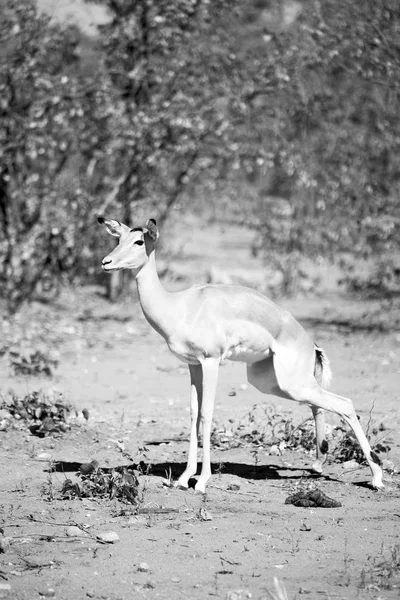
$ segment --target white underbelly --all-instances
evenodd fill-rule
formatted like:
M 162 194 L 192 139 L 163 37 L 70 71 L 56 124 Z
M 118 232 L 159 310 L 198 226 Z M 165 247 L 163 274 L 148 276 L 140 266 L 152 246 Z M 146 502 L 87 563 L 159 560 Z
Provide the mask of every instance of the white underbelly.
M 262 350 L 257 350 L 247 347 L 243 345 L 239 345 L 229 349 L 224 354 L 222 358 L 227 359 L 234 361 L 244 362 L 250 364 L 258 362 L 265 359 L 271 355 L 271 349 L 267 348 Z

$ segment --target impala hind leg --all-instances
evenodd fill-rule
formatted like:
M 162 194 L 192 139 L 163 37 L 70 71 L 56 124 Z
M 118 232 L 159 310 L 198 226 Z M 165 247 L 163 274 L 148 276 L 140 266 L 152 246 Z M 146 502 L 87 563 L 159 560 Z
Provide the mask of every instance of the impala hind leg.
M 274 366 L 273 357 L 271 356 L 255 363 L 247 364 L 247 376 L 248 382 L 261 392 L 267 394 L 277 396 L 288 399 L 292 398 L 282 390 L 279 385 L 276 376 Z
M 323 409 L 313 406 L 311 407 L 314 418 L 316 434 L 316 459 L 313 464 L 312 467 L 313 470 L 318 473 L 322 473 L 324 464 L 327 458 L 328 446 L 325 435 L 325 426 L 324 413 Z
M 290 395 L 284 392 L 279 386 L 275 372 L 273 355 L 261 361 L 247 365 L 247 377 L 249 382 L 260 391 L 264 393 L 288 399 L 293 399 Z M 327 456 L 328 446 L 325 437 L 325 427 L 323 410 L 316 407 L 312 407 L 316 431 L 316 459 L 312 467 L 314 471 L 321 473 Z
M 181 475 L 176 483 L 176 487 L 187 489 L 188 485 L 189 479 L 195 475 L 197 471 L 197 457 L 198 441 L 200 421 L 200 417 L 202 406 L 202 387 L 203 383 L 202 368 L 200 364 L 198 365 L 189 365 L 191 385 L 190 406 L 190 413 L 191 423 L 189 449 L 187 464 L 185 471 Z
M 383 487 L 382 472 L 379 459 L 376 454 L 372 451 L 369 443 L 358 420 L 353 403 L 350 399 L 337 395 L 323 389 L 317 382 L 313 376 L 313 371 L 310 367 L 310 359 L 292 350 L 292 352 L 281 352 L 274 355 L 275 372 L 279 386 L 295 400 L 309 404 L 314 410 L 323 409 L 337 414 L 346 421 L 353 431 L 364 453 L 372 474 L 372 486 L 378 489 Z

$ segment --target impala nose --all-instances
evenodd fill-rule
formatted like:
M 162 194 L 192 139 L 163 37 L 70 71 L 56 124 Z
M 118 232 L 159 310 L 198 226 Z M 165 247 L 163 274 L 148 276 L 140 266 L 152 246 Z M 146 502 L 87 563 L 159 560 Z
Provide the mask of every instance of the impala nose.
M 102 264 L 103 269 L 105 269 L 107 265 L 110 265 L 108 264 L 112 263 L 112 259 L 111 259 L 107 257 L 103 259 Z

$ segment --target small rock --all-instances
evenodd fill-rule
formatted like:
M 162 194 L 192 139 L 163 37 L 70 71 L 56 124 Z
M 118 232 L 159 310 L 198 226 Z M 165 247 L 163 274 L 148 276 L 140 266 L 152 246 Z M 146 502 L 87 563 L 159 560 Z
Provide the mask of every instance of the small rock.
M 85 463 L 81 464 L 79 469 L 81 474 L 84 475 L 88 475 L 94 472 L 99 468 L 99 464 L 97 460 L 93 460 L 89 463 Z
M 53 565 L 54 563 L 53 561 L 44 556 L 30 555 L 26 555 L 24 559 L 25 562 L 32 567 L 37 568 L 44 567 L 42 568 L 48 567 Z M 33 541 L 31 539 L 27 538 L 25 539 L 31 541 Z
M 385 459 L 384 461 L 383 459 L 382 466 L 383 470 L 386 471 L 391 474 L 395 473 L 396 469 L 395 470 L 395 465 L 392 460 Z
M 251 598 L 252 596 L 251 592 L 250 592 L 246 590 L 238 589 L 240 590 L 232 590 L 228 592 L 226 596 L 226 600 L 243 600 Z
M 87 534 L 78 527 L 76 526 L 68 526 L 70 527 L 66 528 L 65 533 L 68 537 L 79 537 Z
M 154 589 L 156 587 L 156 583 L 154 581 L 150 580 L 148 580 L 144 585 L 143 587 L 146 588 L 150 589 Z
M 1 535 L 0 540 L 0 553 L 5 553 L 9 546 L 12 538 L 7 536 L 3 537 Z
M 278 445 L 275 444 L 271 446 L 269 450 L 269 455 L 274 456 L 280 456 L 281 453 L 279 448 Z
M 149 572 L 150 570 L 150 569 L 149 565 L 145 562 L 141 562 L 138 567 L 138 571 L 143 572 Z
M 108 543 L 116 543 L 120 539 L 117 533 L 113 531 L 109 531 L 98 534 L 97 536 L 96 536 L 98 540 Z
M 360 467 L 359 463 L 355 460 L 351 460 L 344 462 L 343 465 L 342 465 L 345 470 L 355 470 L 360 468 Z
M 240 489 L 240 485 L 236 483 L 231 483 L 227 485 L 227 490 L 230 491 L 239 491 Z
M 55 591 L 53 588 L 49 588 L 46 590 L 41 590 L 39 591 L 39 595 L 45 597 L 54 597 L 56 592 Z
M 52 457 L 51 454 L 45 452 L 41 452 L 43 453 L 38 454 L 36 458 L 40 461 L 47 461 L 51 460 Z
M 203 507 L 200 510 L 200 518 L 204 521 L 211 521 L 213 518 L 210 512 L 208 511 Z
M 178 577 L 174 577 L 170 580 L 174 583 L 178 583 L 180 582 L 180 578 Z
M 231 390 L 228 394 L 228 396 L 229 396 L 231 397 L 236 396 L 236 392 L 235 390 Z
M 9 584 L 0 583 L 0 598 L 7 598 L 10 596 L 11 590 L 11 585 Z
M 248 388 L 248 384 L 246 383 L 242 383 L 241 385 L 240 383 L 239 389 L 242 391 L 246 391 Z

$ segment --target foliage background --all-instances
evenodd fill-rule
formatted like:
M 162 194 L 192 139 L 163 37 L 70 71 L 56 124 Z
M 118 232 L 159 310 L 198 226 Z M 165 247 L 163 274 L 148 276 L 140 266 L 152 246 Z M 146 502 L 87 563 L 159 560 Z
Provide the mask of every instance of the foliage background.
M 92 37 L 75 26 L 56 22 L 38 10 L 34 0 L 3 0 L 0 6 L 0 293 L 11 311 L 36 294 L 39 286 L 76 280 L 93 281 L 97 270 L 95 258 L 104 242 L 95 225 L 95 215 L 106 212 L 136 223 L 155 214 L 162 225 L 172 211 L 198 214 L 202 218 L 238 222 L 253 227 L 257 238 L 254 248 L 285 273 L 284 281 L 291 281 L 302 256 L 339 261 L 348 272 L 347 280 L 354 288 L 359 282 L 350 270 L 355 256 L 376 265 L 368 284 L 376 292 L 394 295 L 400 291 L 399 230 L 399 165 L 400 7 L 397 0 L 253 0 L 248 2 L 218 0 L 100 0 L 96 4 L 105 7 L 109 18 Z

